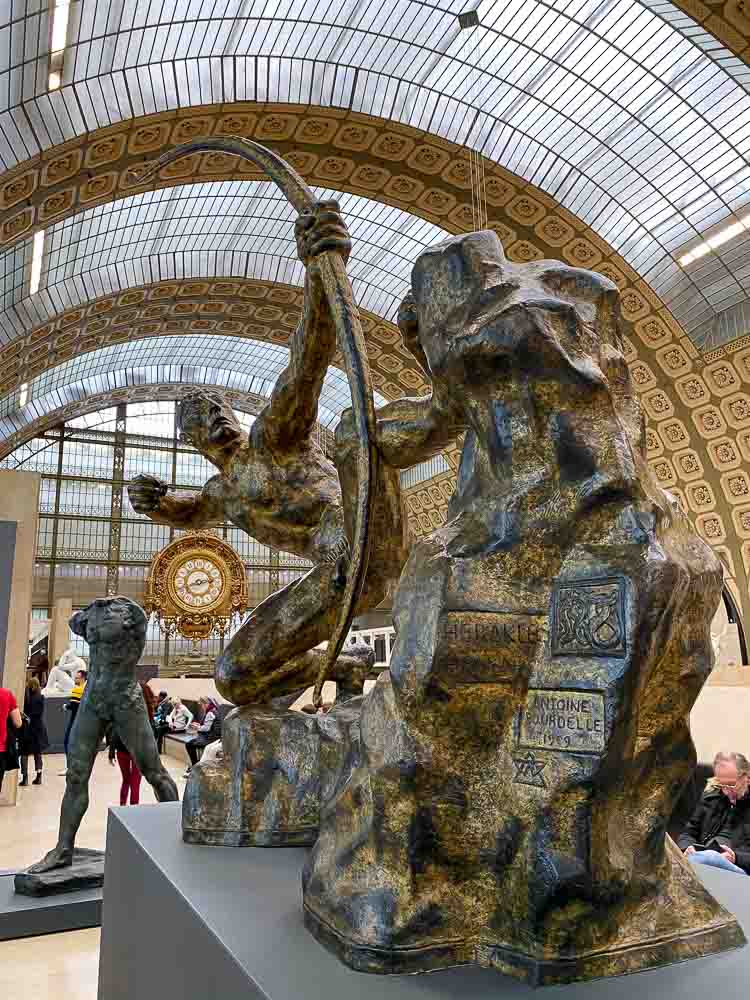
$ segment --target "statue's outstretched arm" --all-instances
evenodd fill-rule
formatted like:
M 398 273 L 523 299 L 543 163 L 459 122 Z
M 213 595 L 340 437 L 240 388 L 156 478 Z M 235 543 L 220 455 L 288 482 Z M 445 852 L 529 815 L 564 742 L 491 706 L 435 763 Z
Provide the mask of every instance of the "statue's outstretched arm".
M 327 250 L 336 251 L 347 261 L 351 247 L 351 241 L 339 211 L 338 202 L 317 202 L 312 211 L 301 213 L 295 225 L 298 253 L 306 268 L 303 314 L 299 324 L 289 340 L 290 362 L 277 380 L 268 404 L 259 418 L 266 438 L 282 446 L 298 442 L 311 434 L 318 418 L 318 404 L 326 372 L 337 350 L 336 329 L 321 277 L 317 256 Z
M 433 457 L 455 441 L 459 434 L 466 430 L 465 417 L 443 392 L 435 388 L 431 395 L 422 397 L 406 397 L 387 403 L 376 411 L 376 444 L 381 459 L 393 468 L 405 469 Z M 337 466 L 348 460 L 348 452 L 354 445 L 352 411 L 346 410 L 336 431 L 337 451 Z
M 131 505 L 136 512 L 147 515 L 152 521 L 178 528 L 195 529 L 204 527 L 223 520 L 223 506 L 216 490 L 215 479 L 208 480 L 201 493 L 169 492 L 166 484 L 161 479 L 145 474 L 134 477 L 128 485 L 128 493 Z

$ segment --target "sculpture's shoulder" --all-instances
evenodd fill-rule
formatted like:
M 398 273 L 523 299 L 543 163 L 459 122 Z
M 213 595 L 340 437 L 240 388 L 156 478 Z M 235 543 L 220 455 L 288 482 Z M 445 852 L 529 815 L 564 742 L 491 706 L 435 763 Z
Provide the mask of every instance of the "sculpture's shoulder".
M 228 478 L 222 473 L 218 473 L 207 480 L 203 488 L 204 495 L 212 499 L 220 500 L 224 498 L 227 492 L 228 482 Z

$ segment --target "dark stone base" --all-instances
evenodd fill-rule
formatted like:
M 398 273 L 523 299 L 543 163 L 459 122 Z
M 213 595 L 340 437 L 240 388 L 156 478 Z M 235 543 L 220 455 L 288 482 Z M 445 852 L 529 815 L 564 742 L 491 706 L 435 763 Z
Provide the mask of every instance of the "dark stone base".
M 100 851 L 81 848 L 74 851 L 73 864 L 69 866 L 38 874 L 27 872 L 18 873 L 15 877 L 15 893 L 35 897 L 43 897 L 77 892 L 102 887 L 104 879 L 105 854 Z
M 329 1000 L 350 997 L 367 1000 L 423 1000 L 521 1000 L 532 995 L 532 986 L 513 977 L 475 966 L 447 969 L 439 975 L 393 977 L 386 986 L 378 976 L 358 975 L 323 948 L 305 928 L 301 898 L 301 871 L 306 852 L 298 849 L 225 851 L 189 846 L 180 841 L 178 804 L 110 810 L 99 988 L 99 1000 L 141 1000 L 145 997 L 172 1000 L 201 995 L 264 1000 Z M 555 994 L 562 1000 L 668 1000 L 745 999 L 750 978 L 750 947 L 655 969 L 635 978 L 623 976 L 559 987 Z M 750 932 L 750 879 L 704 867 L 698 871 L 700 880 L 723 905 L 735 913 L 740 925 Z M 434 968 L 475 960 L 475 956 L 433 953 Z M 509 956 L 495 953 L 478 957 L 496 967 Z M 407 972 L 407 955 L 400 956 L 400 972 Z M 179 962 L 164 962 L 164 955 L 179 955 Z
M 189 844 L 226 847 L 276 847 L 313 846 L 318 836 L 320 802 L 332 794 L 332 778 L 337 772 L 330 761 L 347 759 L 347 754 L 358 742 L 358 724 L 362 698 L 358 696 L 338 703 L 326 716 L 310 715 L 278 707 L 249 706 L 231 711 L 224 719 L 221 751 L 193 767 L 183 795 L 182 823 L 184 841 Z
M 318 834 L 318 825 L 295 830 L 289 829 L 283 831 L 273 830 L 235 831 L 223 829 L 214 830 L 208 829 L 183 829 L 183 839 L 185 843 L 199 846 L 236 848 L 241 847 L 308 847 L 314 844 Z
M 683 935 L 677 934 L 660 941 L 651 941 L 643 946 L 601 951 L 595 954 L 580 955 L 570 960 L 539 960 L 511 949 L 489 944 L 475 946 L 462 942 L 453 942 L 426 948 L 400 948 L 386 949 L 361 945 L 348 940 L 305 906 L 304 917 L 306 927 L 320 943 L 353 970 L 372 974 L 391 975 L 410 975 L 469 965 L 474 965 L 511 975 L 534 987 L 615 977 L 667 966 L 745 946 L 745 938 L 738 924 L 732 920 L 714 927 Z
M 85 890 L 64 895 L 37 897 L 22 895 L 15 892 L 13 874 L 0 877 L 0 941 L 12 940 L 101 926 L 102 888 Z

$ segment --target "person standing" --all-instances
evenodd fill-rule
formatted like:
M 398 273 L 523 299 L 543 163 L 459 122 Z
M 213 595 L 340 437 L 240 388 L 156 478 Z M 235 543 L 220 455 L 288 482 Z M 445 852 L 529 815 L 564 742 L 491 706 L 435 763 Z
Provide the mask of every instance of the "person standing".
M 20 786 L 28 786 L 28 763 L 29 755 L 33 754 L 35 763 L 36 775 L 31 784 L 41 785 L 43 768 L 42 752 L 49 746 L 48 735 L 44 719 L 45 701 L 39 681 L 35 676 L 28 680 L 24 701 L 24 715 L 28 718 L 28 722 L 24 725 L 21 736 L 21 756 L 20 760 L 22 776 Z
M 18 770 L 18 759 L 12 741 L 11 727 L 20 730 L 23 724 L 21 714 L 18 708 L 16 699 L 13 693 L 8 689 L 0 687 L 0 789 L 1 791 L 5 771 Z
M 67 769 L 68 749 L 70 736 L 85 688 L 87 680 L 87 670 L 81 669 L 75 673 L 75 683 L 70 693 L 69 701 L 65 704 L 65 710 L 70 713 L 64 737 L 64 752 L 66 760 L 66 765 L 63 771 L 59 772 L 59 776 L 67 776 Z
M 743 875 L 750 875 L 750 762 L 743 754 L 735 752 L 719 752 L 714 759 L 714 777 L 708 782 L 703 796 L 678 840 L 678 845 L 691 863 L 717 867 Z
M 139 794 L 142 775 L 131 755 L 122 741 L 115 726 L 113 725 L 109 745 L 109 762 L 114 767 L 115 756 L 121 772 L 122 780 L 120 792 L 120 806 L 126 806 L 130 797 L 130 805 L 139 805 Z M 153 723 L 156 700 L 153 693 L 147 684 L 139 682 L 143 695 L 150 721 Z

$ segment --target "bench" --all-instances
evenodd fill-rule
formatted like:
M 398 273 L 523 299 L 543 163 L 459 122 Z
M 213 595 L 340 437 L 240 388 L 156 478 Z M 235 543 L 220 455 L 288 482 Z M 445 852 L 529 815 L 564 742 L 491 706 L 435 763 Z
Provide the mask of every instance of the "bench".
M 189 764 L 189 758 L 187 752 L 184 748 L 186 743 L 194 737 L 195 733 L 177 732 L 169 732 L 164 735 L 164 752 L 169 756 Z M 168 747 L 168 742 L 173 745 Z
M 173 733 L 169 732 L 164 734 L 164 750 L 168 755 L 189 764 L 189 758 L 185 749 L 185 744 L 195 737 L 195 732 L 185 732 Z M 219 719 L 222 723 L 225 717 L 235 706 L 228 703 L 223 703 L 218 706 Z M 198 703 L 184 698 L 183 703 L 196 718 L 199 708 Z M 167 750 L 167 741 L 171 741 L 171 746 Z

